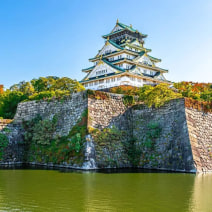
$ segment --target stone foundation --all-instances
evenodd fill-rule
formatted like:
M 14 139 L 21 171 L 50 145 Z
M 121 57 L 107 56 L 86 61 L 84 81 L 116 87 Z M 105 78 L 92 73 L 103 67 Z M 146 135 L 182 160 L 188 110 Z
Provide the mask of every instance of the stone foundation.
M 184 99 L 173 100 L 159 108 L 149 108 L 141 104 L 130 107 L 125 106 L 123 102 L 122 95 L 112 94 L 106 94 L 107 98 L 95 97 L 88 96 L 86 92 L 75 94 L 71 97 L 64 100 L 38 101 L 25 102 L 18 105 L 17 112 L 12 123 L 8 124 L 0 120 L 0 131 L 9 137 L 9 144 L 6 150 L 5 158 L 0 163 L 22 162 L 23 154 L 23 135 L 22 120 L 30 120 L 38 115 L 51 120 L 55 115 L 59 118 L 55 135 L 62 136 L 66 136 L 76 124 L 85 110 L 88 110 L 88 130 L 92 130 L 96 129 L 101 130 L 114 128 L 123 135 L 117 138 L 115 133 L 107 140 L 102 141 L 98 136 L 92 138 L 92 146 L 86 141 L 84 155 L 81 160 L 84 161 L 81 166 L 71 163 L 47 164 L 34 161 L 33 164 L 46 165 L 73 168 L 83 168 L 87 167 L 98 168 L 118 168 L 135 166 L 132 162 L 126 150 L 127 143 L 132 139 L 136 140 L 135 144 L 139 149 L 139 154 L 136 159 L 136 167 L 144 168 L 159 169 L 174 171 L 191 172 L 207 172 L 212 171 L 212 114 L 199 111 L 193 109 L 185 108 Z M 157 126 L 160 132 L 157 136 L 152 136 L 148 134 L 151 130 L 151 126 Z M 9 128 L 6 131 L 2 128 Z

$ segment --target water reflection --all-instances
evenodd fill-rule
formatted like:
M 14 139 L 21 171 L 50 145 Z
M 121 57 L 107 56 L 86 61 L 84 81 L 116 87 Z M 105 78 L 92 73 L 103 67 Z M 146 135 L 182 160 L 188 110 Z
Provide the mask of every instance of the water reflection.
M 194 184 L 192 196 L 190 202 L 190 210 L 188 211 L 195 212 L 212 212 L 212 173 L 207 173 L 209 174 L 196 174 Z
M 144 211 L 183 212 L 189 211 L 194 212 L 208 211 L 212 208 L 210 194 L 212 191 L 212 175 L 199 175 L 176 173 L 115 173 L 111 174 L 107 173 L 83 172 L 63 172 L 47 170 L 0 170 L 0 211 L 89 211 L 93 212 L 100 211 Z

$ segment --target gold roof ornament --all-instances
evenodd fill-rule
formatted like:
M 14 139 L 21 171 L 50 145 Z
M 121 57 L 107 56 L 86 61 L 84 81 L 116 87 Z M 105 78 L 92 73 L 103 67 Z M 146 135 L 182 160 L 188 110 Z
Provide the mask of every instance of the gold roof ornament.
M 102 59 L 102 55 L 100 55 L 100 59 Z
M 119 20 L 118 17 L 116 22 L 118 25 L 119 21 Z
M 107 40 L 109 40 L 109 36 L 108 35 Z

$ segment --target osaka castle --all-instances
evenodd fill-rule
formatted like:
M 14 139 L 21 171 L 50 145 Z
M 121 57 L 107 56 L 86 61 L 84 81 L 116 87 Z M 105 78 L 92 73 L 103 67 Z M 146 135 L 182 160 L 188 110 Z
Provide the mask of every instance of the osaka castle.
M 105 43 L 101 50 L 98 51 L 97 55 L 88 60 L 93 63 L 93 66 L 81 70 L 86 73 L 86 75 L 81 82 L 86 89 L 100 90 L 118 86 L 123 85 L 128 85 L 138 87 L 140 87 L 146 84 L 151 85 L 155 85 L 164 82 L 171 83 L 165 79 L 164 74 L 168 72 L 168 70 L 158 67 L 157 63 L 161 62 L 161 59 L 156 58 L 150 55 L 151 49 L 145 48 L 144 45 L 144 39 L 148 36 L 140 32 L 132 27 L 132 25 L 129 26 L 121 23 L 117 20 L 116 24 L 110 33 L 102 36 L 105 40 Z

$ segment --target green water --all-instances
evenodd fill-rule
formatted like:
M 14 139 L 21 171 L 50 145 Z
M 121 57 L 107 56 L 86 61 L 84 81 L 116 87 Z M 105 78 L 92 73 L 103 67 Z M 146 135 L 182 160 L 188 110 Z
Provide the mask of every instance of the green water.
M 15 169 L 17 170 L 0 170 L 0 211 L 67 211 L 89 211 L 93 212 L 100 211 L 124 211 L 129 212 L 133 211 L 156 212 L 182 212 L 208 212 L 212 211 L 212 174 L 200 175 L 176 173 L 105 173 L 83 172 L 63 172 L 52 170 L 31 170 L 27 169 L 23 170 Z

